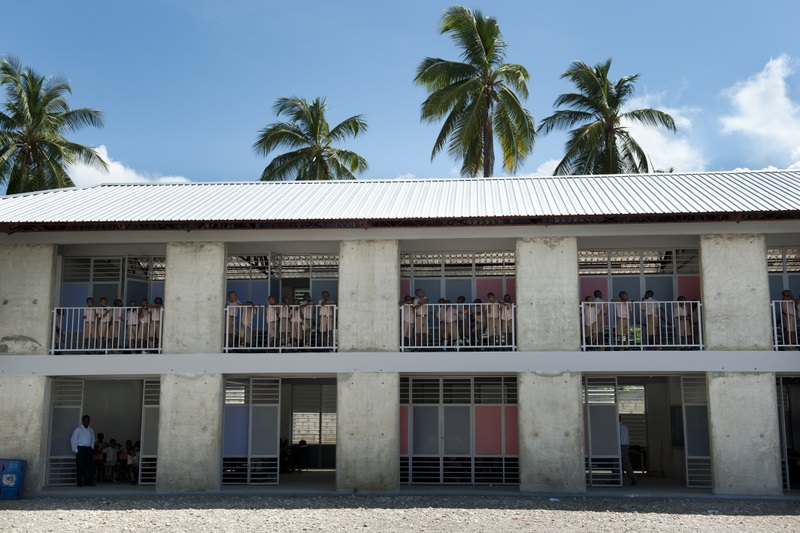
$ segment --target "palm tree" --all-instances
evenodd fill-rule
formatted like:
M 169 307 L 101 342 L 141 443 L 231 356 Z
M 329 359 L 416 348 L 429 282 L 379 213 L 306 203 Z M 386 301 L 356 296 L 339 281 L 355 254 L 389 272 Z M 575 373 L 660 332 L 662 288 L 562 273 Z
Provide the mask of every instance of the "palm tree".
M 496 136 L 502 151 L 502 166 L 508 173 L 514 173 L 533 150 L 536 134 L 533 117 L 522 105 L 519 95 L 524 99 L 528 98 L 527 81 L 531 78 L 523 65 L 504 63 L 506 46 L 495 18 L 482 15 L 478 10 L 472 11 L 462 6 L 454 6 L 445 10 L 441 23 L 441 34 L 448 33 L 453 41 L 461 50 L 461 62 L 448 61 L 440 58 L 425 58 L 416 70 L 415 82 L 428 90 L 429 96 L 421 106 L 421 120 L 430 123 L 445 119 L 432 151 L 432 160 L 447 143 L 449 156 L 462 161 L 461 175 L 476 177 L 482 170 L 484 178 L 493 175 L 495 161 L 494 142 Z
M 556 99 L 554 106 L 570 108 L 558 110 L 540 123 L 539 130 L 546 134 L 555 129 L 575 128 L 570 131 L 565 155 L 554 171 L 554 175 L 590 174 L 647 173 L 650 169 L 647 155 L 626 129 L 625 124 L 637 123 L 649 126 L 663 126 L 675 133 L 676 129 L 674 120 L 669 114 L 650 108 L 622 112 L 622 108 L 634 92 L 634 84 L 640 75 L 626 76 L 617 81 L 608 79 L 611 59 L 591 67 L 582 62 L 575 61 L 560 78 L 569 78 L 580 92 L 563 94 Z
M 260 155 L 266 156 L 280 145 L 293 150 L 274 157 L 261 174 L 261 181 L 298 180 L 323 180 L 356 179 L 355 173 L 367 170 L 368 166 L 366 160 L 355 152 L 333 147 L 331 143 L 342 141 L 349 137 L 355 137 L 367 130 L 367 123 L 360 114 L 346 119 L 331 129 L 325 116 L 327 105 L 327 99 L 317 97 L 309 104 L 304 98 L 278 98 L 273 108 L 278 117 L 285 116 L 289 121 L 270 124 L 261 130 L 253 148 Z
M 0 61 L 0 86 L 6 86 L 6 101 L 0 113 L 0 185 L 7 185 L 6 194 L 75 186 L 67 172 L 70 165 L 82 162 L 107 171 L 106 164 L 93 148 L 70 142 L 65 138 L 64 133 L 75 131 L 84 126 L 103 127 L 103 115 L 100 111 L 87 108 L 70 109 L 65 97 L 72 91 L 70 85 L 60 78 L 41 76 L 28 67 L 23 67 L 18 59 L 10 57 Z

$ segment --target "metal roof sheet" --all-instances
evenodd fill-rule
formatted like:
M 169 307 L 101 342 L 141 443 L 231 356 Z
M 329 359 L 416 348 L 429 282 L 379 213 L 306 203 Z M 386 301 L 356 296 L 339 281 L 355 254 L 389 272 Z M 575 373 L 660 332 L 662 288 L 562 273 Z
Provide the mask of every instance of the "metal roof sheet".
M 0 198 L 0 224 L 36 224 L 231 221 L 292 221 L 464 219 L 522 217 L 573 217 L 684 214 L 790 212 L 800 210 L 800 170 L 550 177 L 531 177 L 417 180 L 372 180 L 313 182 L 245 182 L 223 183 L 119 184 L 35 192 Z

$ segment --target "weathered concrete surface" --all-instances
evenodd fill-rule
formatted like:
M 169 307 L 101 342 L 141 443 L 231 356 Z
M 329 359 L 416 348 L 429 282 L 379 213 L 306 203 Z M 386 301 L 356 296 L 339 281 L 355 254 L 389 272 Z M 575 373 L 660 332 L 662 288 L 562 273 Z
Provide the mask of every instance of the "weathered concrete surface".
M 50 342 L 52 323 L 51 315 L 53 304 L 52 298 L 55 280 L 56 247 L 52 245 L 0 245 L 0 317 L 0 355 L 13 354 L 25 355 L 29 354 L 42 355 L 47 354 Z
M 782 480 L 780 456 L 780 440 L 776 402 L 775 373 L 720 373 L 712 372 L 707 374 L 709 407 L 709 429 L 712 459 L 713 487 L 715 494 L 738 495 L 774 496 L 782 495 Z
M 764 235 L 704 235 L 700 237 L 701 267 L 701 294 L 703 306 L 703 331 L 706 350 L 771 350 L 773 342 L 769 294 L 766 244 Z
M 25 491 L 39 491 L 43 483 L 44 440 L 47 433 L 45 426 L 47 419 L 48 378 L 43 376 L 18 376 L 14 377 L 0 377 L 0 420 L 2 420 L 2 430 L 0 434 L 0 456 L 9 459 L 22 459 L 27 461 L 23 489 Z
M 581 329 L 579 307 L 580 297 L 578 273 L 577 239 L 572 237 L 545 237 L 547 238 L 516 239 L 517 343 L 520 351 L 573 351 L 581 348 Z
M 166 265 L 163 328 L 163 352 L 168 353 L 221 353 L 224 334 L 224 311 L 226 280 L 226 246 L 221 243 L 168 243 L 166 250 Z
M 399 296 L 400 277 L 398 254 L 398 241 L 394 240 L 384 241 L 342 241 L 340 245 L 338 321 L 339 327 L 339 351 L 352 351 L 398 351 L 400 331 Z
M 156 488 L 158 492 L 171 492 L 178 491 L 189 492 L 218 490 L 221 482 L 222 432 L 223 414 L 223 376 L 219 374 L 183 375 L 172 374 L 161 376 L 158 448 L 157 483 Z
M 584 427 L 581 390 L 581 373 L 519 373 L 518 378 L 518 403 L 520 492 L 554 492 L 577 493 L 585 492 L 584 441 Z
M 337 424 L 336 475 L 337 491 L 390 491 L 399 489 L 399 429 L 400 425 L 399 404 L 399 373 L 346 373 L 337 375 Z

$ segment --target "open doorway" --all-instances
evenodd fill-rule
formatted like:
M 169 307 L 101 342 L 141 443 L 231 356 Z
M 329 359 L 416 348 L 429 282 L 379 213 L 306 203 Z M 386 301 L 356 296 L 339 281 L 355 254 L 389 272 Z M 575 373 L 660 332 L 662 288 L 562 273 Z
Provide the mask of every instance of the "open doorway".
M 156 484 L 160 387 L 160 379 L 108 379 L 54 378 L 52 382 L 46 482 L 47 486 L 66 486 L 75 484 L 75 455 L 70 448 L 70 438 L 73 431 L 80 423 L 83 415 L 89 415 L 96 438 L 94 457 L 95 482 L 132 482 L 145 485 Z M 110 444 L 113 438 L 118 446 L 115 454 L 104 453 L 105 448 L 100 439 L 101 433 L 105 444 Z M 130 457 L 137 467 L 132 470 L 128 461 L 128 440 L 135 451 Z M 116 455 L 114 462 L 110 458 Z

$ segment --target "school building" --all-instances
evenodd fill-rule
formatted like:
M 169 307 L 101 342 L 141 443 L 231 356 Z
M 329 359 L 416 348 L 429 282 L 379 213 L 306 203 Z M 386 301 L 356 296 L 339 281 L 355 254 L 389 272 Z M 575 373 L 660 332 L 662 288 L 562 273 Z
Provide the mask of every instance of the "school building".
M 74 484 L 74 459 L 67 441 L 84 413 L 91 415 L 93 429 L 117 440 L 141 440 L 139 481 L 159 492 L 223 490 L 228 485 L 279 485 L 288 480 L 282 450 L 288 440 L 301 467 L 329 471 L 339 491 L 397 492 L 407 485 L 503 486 L 503 490 L 573 494 L 626 484 L 620 447 L 619 420 L 629 428 L 631 457 L 641 486 L 663 478 L 683 487 L 721 494 L 776 496 L 792 494 L 800 485 L 800 360 L 796 303 L 783 296 L 800 297 L 800 170 L 750 172 L 518 178 L 261 183 L 134 184 L 45 191 L 0 198 L 0 456 L 27 460 L 26 491 Z M 401 301 L 419 288 L 430 301 L 424 314 Z M 289 299 L 283 311 L 266 306 L 268 295 Z M 321 303 L 323 290 L 334 304 Z M 601 300 L 585 301 L 598 290 Z

